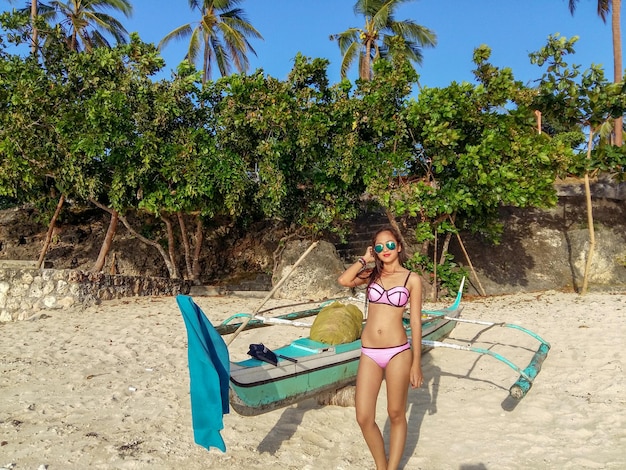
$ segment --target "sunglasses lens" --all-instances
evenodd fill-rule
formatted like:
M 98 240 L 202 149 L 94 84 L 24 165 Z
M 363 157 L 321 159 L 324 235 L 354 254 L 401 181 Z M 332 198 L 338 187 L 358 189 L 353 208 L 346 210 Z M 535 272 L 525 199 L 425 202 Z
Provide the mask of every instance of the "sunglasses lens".
M 389 250 L 395 250 L 396 248 L 396 243 L 392 241 L 388 241 L 387 243 L 386 241 L 386 245 Z
M 383 244 L 379 244 L 375 245 L 374 249 L 376 253 L 380 253 L 382 252 L 384 248 Z

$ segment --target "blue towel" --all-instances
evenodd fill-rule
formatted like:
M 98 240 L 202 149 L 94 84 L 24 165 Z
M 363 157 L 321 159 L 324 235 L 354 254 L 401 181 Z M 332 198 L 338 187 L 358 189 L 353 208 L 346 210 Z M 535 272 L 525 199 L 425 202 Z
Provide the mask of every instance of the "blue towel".
M 187 330 L 188 342 L 188 362 L 190 378 L 190 388 L 192 421 L 194 433 L 194 439 L 197 444 L 208 449 L 213 446 L 225 453 L 226 447 L 220 432 L 223 428 L 223 414 L 229 413 L 229 389 L 230 367 L 228 349 L 222 338 L 190 296 L 178 295 L 176 299 L 183 316 Z

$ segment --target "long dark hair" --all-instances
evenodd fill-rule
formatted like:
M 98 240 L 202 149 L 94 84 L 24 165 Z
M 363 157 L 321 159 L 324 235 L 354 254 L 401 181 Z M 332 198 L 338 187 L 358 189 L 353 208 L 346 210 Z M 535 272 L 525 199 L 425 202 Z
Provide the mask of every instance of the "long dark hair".
M 402 250 L 398 252 L 398 260 L 402 266 L 408 260 L 408 255 L 402 243 L 402 238 L 396 229 L 391 226 L 385 226 L 377 231 L 372 238 L 371 244 L 372 248 L 375 246 L 378 235 L 383 232 L 387 232 L 391 233 L 396 242 L 397 248 Z M 375 266 L 370 273 L 368 281 L 368 285 L 370 284 L 379 278 L 382 272 L 383 267 L 383 263 L 378 256 L 374 253 L 375 261 Z

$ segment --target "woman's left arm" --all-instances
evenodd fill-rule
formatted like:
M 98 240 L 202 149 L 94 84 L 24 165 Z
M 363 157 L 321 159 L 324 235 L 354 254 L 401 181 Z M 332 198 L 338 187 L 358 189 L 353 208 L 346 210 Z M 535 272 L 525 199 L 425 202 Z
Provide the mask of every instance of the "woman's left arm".
M 422 311 L 422 286 L 420 277 L 417 273 L 412 273 L 408 283 L 408 287 L 410 294 L 410 324 L 411 328 L 413 360 L 410 372 L 410 382 L 413 389 L 421 386 L 423 382 L 423 378 L 421 366 L 421 347 L 422 325 L 421 319 Z

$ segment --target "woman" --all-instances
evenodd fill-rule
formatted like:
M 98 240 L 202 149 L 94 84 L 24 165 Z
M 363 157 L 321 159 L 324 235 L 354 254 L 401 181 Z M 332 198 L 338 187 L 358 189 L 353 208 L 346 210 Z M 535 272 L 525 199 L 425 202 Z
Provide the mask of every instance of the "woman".
M 366 325 L 362 334 L 362 351 L 357 375 L 356 390 L 356 418 L 378 470 L 398 468 L 404 450 L 407 432 L 406 408 L 409 382 L 413 388 L 421 386 L 423 382 L 421 366 L 421 323 L 422 289 L 420 277 L 402 266 L 407 257 L 396 231 L 389 227 L 379 230 L 373 237 L 372 246 L 368 247 L 364 255 L 346 270 L 337 280 L 342 286 L 351 287 L 367 284 L 366 293 L 369 302 Z M 382 434 L 375 421 L 377 398 L 384 377 L 387 390 L 387 407 L 390 423 L 389 459 L 386 456 Z M 402 320 L 404 309 L 410 305 L 411 336 L 417 339 L 416 347 L 410 348 Z M 373 269 L 365 268 L 371 262 L 375 263 Z

